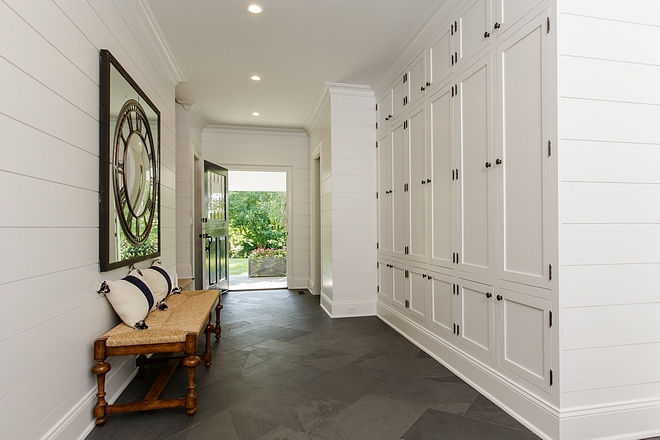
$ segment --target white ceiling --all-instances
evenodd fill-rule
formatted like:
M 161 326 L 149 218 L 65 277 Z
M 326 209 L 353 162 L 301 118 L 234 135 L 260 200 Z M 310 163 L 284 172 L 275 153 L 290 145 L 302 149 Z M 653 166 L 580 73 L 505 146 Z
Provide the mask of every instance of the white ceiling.
M 176 87 L 176 99 L 197 102 L 208 124 L 292 128 L 303 128 L 316 102 L 324 82 L 373 85 L 412 33 L 433 9 L 439 0 L 147 0 L 167 42 L 186 79 Z M 257 16 L 247 12 L 247 5 L 257 3 L 265 10 Z M 251 81 L 249 76 L 257 74 L 263 78 L 260 82 Z M 250 115 L 255 111 L 261 114 L 257 117 Z

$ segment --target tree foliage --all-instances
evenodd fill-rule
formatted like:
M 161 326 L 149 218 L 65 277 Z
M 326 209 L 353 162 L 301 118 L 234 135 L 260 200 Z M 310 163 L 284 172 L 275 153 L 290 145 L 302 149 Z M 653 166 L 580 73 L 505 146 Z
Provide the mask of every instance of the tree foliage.
M 251 251 L 258 248 L 265 248 L 280 249 L 286 247 L 286 193 L 282 192 L 250 191 L 230 191 L 228 200 L 229 210 L 229 223 L 230 257 L 235 258 L 246 258 Z

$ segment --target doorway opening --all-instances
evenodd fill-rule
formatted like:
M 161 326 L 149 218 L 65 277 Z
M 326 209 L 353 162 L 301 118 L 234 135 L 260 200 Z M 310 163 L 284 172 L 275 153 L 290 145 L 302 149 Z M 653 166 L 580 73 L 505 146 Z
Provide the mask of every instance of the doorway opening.
M 283 171 L 266 171 L 230 170 L 228 200 L 229 219 L 228 223 L 229 235 L 229 290 L 283 289 L 287 287 L 287 173 Z

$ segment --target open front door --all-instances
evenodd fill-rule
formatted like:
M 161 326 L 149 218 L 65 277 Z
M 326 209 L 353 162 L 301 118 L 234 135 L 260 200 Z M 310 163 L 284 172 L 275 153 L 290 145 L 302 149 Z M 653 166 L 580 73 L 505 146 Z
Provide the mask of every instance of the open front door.
M 228 226 L 227 217 L 228 213 L 227 204 L 228 178 L 228 170 L 210 162 L 204 160 L 204 196 L 201 240 L 202 244 L 201 248 L 204 253 L 204 270 L 205 274 L 204 288 L 216 288 L 224 292 L 228 290 Z

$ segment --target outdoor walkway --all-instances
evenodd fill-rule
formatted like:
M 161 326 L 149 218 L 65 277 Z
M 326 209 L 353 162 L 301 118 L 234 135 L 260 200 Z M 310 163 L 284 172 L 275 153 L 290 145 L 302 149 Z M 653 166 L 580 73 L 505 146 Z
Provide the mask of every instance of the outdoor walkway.
M 229 275 L 229 291 L 248 290 L 275 289 L 285 289 L 287 285 L 286 277 L 265 277 L 249 278 L 247 274 L 233 275 Z

